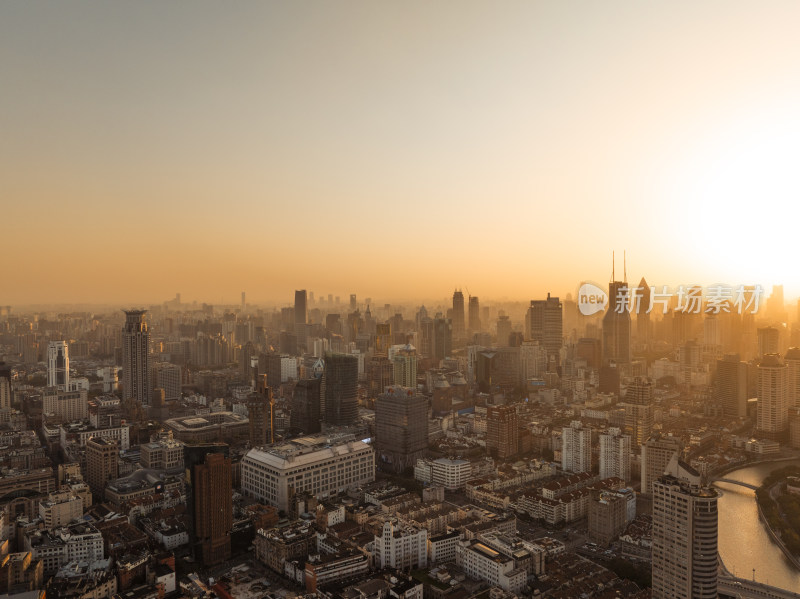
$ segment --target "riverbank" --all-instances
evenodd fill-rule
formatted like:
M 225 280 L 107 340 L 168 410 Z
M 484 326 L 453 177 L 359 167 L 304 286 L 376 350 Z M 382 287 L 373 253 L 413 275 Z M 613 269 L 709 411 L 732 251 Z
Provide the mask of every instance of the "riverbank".
M 759 519 L 771 538 L 780 548 L 787 559 L 800 571 L 800 559 L 788 549 L 778 534 L 770 525 L 764 514 L 761 504 L 756 497 L 757 508 Z M 780 483 L 774 483 L 767 491 L 770 495 L 772 487 Z

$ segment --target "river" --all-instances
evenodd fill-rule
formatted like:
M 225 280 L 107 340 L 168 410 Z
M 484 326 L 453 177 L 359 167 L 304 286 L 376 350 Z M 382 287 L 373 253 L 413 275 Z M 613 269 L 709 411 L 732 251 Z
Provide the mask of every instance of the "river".
M 754 491 L 740 486 L 719 482 L 713 484 L 723 492 L 718 500 L 719 522 L 719 550 L 723 563 L 732 574 L 742 578 L 752 579 L 755 567 L 755 579 L 759 582 L 797 592 L 800 587 L 800 573 L 785 556 L 780 548 L 772 540 L 759 518 Z M 795 460 L 755 465 L 726 473 L 724 477 L 758 486 L 771 471 L 788 465 L 800 465 L 800 460 Z

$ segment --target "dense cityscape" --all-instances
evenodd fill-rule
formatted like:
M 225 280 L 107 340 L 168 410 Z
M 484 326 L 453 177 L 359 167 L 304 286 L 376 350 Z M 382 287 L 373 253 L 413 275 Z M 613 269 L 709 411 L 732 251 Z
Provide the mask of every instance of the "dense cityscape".
M 0 591 L 14 597 L 112 598 L 213 597 L 492 597 L 789 597 L 795 595 L 753 575 L 736 577 L 719 544 L 719 495 L 744 493 L 771 515 L 761 524 L 792 565 L 800 560 L 800 541 L 791 502 L 800 479 L 800 301 L 791 311 L 778 285 L 765 298 L 759 286 L 742 287 L 748 302 L 737 302 L 733 288 L 721 302 L 718 291 L 693 286 L 663 295 L 664 306 L 656 306 L 657 289 L 642 281 L 634 288 L 622 274 L 594 304 L 583 294 L 495 304 L 458 290 L 438 305 L 396 305 L 298 290 L 284 306 L 254 306 L 243 291 L 238 305 L 185 303 L 179 294 L 164 303 L 123 311 L 18 313 L 11 307 L 0 308 L 0 413 L 3 441 L 0 451 L 0 515 L 3 534 Z M 729 472 L 755 464 L 789 458 L 790 470 L 778 470 L 765 495 Z
M 797 275 L 800 130 L 800 3 L 795 0 L 673 0 L 669 2 L 504 0 L 214 1 L 5 0 L 0 15 L 0 599 L 800 599 L 800 279 Z

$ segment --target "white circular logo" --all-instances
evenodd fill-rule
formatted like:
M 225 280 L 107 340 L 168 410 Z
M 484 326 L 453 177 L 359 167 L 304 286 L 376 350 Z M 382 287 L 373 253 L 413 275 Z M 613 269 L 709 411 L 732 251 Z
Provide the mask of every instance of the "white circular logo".
M 591 283 L 583 283 L 580 287 L 578 293 L 578 307 L 582 315 L 590 316 L 603 310 L 608 303 L 608 297 L 606 292 L 601 288 Z

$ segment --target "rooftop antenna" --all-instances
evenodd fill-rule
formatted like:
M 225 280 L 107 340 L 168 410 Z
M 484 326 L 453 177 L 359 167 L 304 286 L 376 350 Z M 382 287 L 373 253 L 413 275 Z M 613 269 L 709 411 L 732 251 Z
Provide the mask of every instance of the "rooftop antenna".
M 614 282 L 615 278 L 615 254 L 613 250 L 612 251 L 612 276 L 611 281 Z
M 623 281 L 626 282 L 627 282 L 626 262 L 626 252 L 624 249 L 623 253 L 624 267 L 624 277 Z

